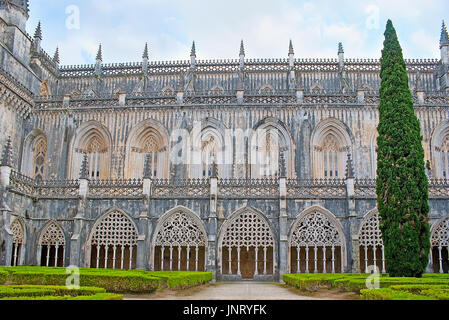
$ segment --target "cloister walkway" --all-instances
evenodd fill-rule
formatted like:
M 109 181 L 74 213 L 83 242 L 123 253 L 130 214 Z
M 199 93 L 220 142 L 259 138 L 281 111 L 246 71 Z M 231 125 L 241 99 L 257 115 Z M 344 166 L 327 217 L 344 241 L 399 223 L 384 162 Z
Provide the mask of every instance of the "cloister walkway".
M 280 284 L 251 282 L 220 283 L 211 284 L 201 287 L 192 289 L 185 292 L 179 292 L 167 291 L 159 292 L 155 294 L 142 296 L 135 296 L 129 295 L 125 296 L 125 300 L 212 300 L 245 300 L 249 301 L 256 300 L 315 300 L 328 299 L 333 300 L 348 299 L 343 296 L 330 294 L 324 297 L 320 295 L 319 298 L 304 296 L 297 293 L 295 289 L 290 289 Z

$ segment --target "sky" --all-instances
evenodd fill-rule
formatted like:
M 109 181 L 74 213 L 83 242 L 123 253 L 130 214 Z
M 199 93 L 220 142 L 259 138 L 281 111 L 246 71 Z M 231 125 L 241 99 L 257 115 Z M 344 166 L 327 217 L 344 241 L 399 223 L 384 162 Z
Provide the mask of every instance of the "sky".
M 196 44 L 197 59 L 238 59 L 240 42 L 244 40 L 246 58 L 288 58 L 288 40 L 292 40 L 296 58 L 337 58 L 338 42 L 343 42 L 346 58 L 379 58 L 383 45 L 385 25 L 388 19 L 392 19 L 400 40 L 405 58 L 440 58 L 439 43 L 442 20 L 449 22 L 449 0 L 370 0 L 366 1 L 338 0 L 304 1 L 284 0 L 96 0 L 30 0 L 30 17 L 27 24 L 27 32 L 33 36 L 38 22 L 42 23 L 43 38 L 42 46 L 52 57 L 57 45 L 60 51 L 61 65 L 94 64 L 99 44 L 102 43 L 103 63 L 141 62 L 145 43 L 148 42 L 150 61 L 189 60 L 192 41 Z

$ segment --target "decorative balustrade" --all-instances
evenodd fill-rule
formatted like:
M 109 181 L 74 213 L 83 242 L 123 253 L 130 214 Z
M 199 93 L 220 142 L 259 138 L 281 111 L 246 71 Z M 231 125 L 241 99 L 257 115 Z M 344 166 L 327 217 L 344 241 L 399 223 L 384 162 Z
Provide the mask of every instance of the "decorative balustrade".
M 79 193 L 79 180 L 69 180 L 65 181 L 53 180 L 47 180 L 36 184 L 36 196 L 39 198 L 77 198 Z
M 185 199 L 208 198 L 210 194 L 210 183 L 209 179 L 185 179 L 175 180 L 157 179 L 153 181 L 151 197 L 154 198 L 166 198 Z
M 15 171 L 11 171 L 9 191 L 36 199 L 79 199 L 80 185 L 79 180 L 48 180 L 39 182 Z M 221 199 L 280 199 L 280 188 L 279 179 L 274 178 L 266 179 L 218 179 L 218 185 L 217 196 Z M 347 199 L 347 181 L 343 179 L 315 179 L 303 180 L 287 179 L 287 199 Z M 209 199 L 211 190 L 210 179 L 178 179 L 174 180 L 154 179 L 151 185 L 151 199 Z M 87 198 L 92 199 L 143 199 L 143 180 L 139 179 L 124 180 L 120 179 L 114 180 L 89 180 Z M 376 199 L 376 179 L 355 179 L 354 184 L 354 198 L 359 199 Z M 429 179 L 429 199 L 449 199 L 449 179 Z
M 299 180 L 289 179 L 287 182 L 287 198 L 302 199 L 327 198 L 334 199 L 342 199 L 346 198 L 346 184 L 345 180 L 341 179 L 321 179 Z
M 138 198 L 142 197 L 143 193 L 143 184 L 142 180 L 138 179 L 134 179 L 124 180 L 118 179 L 120 180 L 93 180 L 89 182 L 89 192 L 88 197 L 91 198 Z
M 279 180 L 275 179 L 220 179 L 218 182 L 218 198 L 239 199 L 250 199 L 248 198 L 257 199 L 274 199 L 279 198 Z
M 355 188 L 354 190 L 356 199 L 357 198 L 366 198 L 370 199 L 375 198 L 377 197 L 376 192 L 376 180 L 374 179 L 356 179 L 354 184 Z
M 11 173 L 10 178 L 10 186 L 11 190 L 15 191 L 15 192 L 29 196 L 35 196 L 35 189 L 36 185 L 34 180 L 28 177 L 13 170 Z

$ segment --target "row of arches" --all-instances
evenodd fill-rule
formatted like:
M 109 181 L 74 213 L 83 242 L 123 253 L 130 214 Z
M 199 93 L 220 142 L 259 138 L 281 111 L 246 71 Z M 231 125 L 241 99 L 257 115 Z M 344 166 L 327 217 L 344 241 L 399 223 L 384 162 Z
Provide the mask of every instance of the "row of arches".
M 274 274 L 276 267 L 276 242 L 271 224 L 262 213 L 253 208 L 247 207 L 236 211 L 220 228 L 218 240 L 218 252 L 221 274 L 238 276 L 244 279 L 251 279 L 260 275 L 265 276 Z M 330 211 L 318 206 L 313 206 L 300 214 L 292 225 L 289 234 L 289 273 L 345 273 L 347 256 L 345 236 L 341 224 Z M 164 214 L 157 224 L 152 241 L 151 264 L 154 270 L 175 271 L 197 271 L 206 269 L 208 244 L 206 229 L 202 221 L 195 213 L 184 207 L 177 207 Z M 92 229 L 86 245 L 87 258 L 85 264 L 92 268 L 133 269 L 137 267 L 137 251 L 138 229 L 130 217 L 120 209 L 113 209 L 97 220 Z M 359 231 L 360 272 L 370 272 L 369 267 L 376 266 L 383 274 L 389 270 L 385 263 L 384 249 L 377 210 L 373 210 L 365 216 Z M 41 266 L 50 266 L 61 267 L 65 265 L 66 242 L 63 230 L 58 223 L 51 221 L 42 230 L 38 242 L 38 261 Z M 433 225 L 431 239 L 432 243 L 431 264 L 435 272 L 449 273 L 449 217 Z M 12 266 L 22 265 L 24 261 L 25 236 L 23 220 L 15 219 L 11 225 L 13 235 Z
M 276 177 L 280 175 L 281 168 L 284 164 L 288 178 L 296 178 L 295 160 L 296 156 L 296 146 L 298 142 L 284 124 L 275 118 L 267 118 L 261 121 L 251 130 L 229 130 L 217 119 L 207 118 L 202 121 L 194 124 L 190 131 L 178 130 L 170 135 L 167 129 L 157 121 L 150 119 L 142 121 L 130 131 L 125 144 L 125 159 L 123 167 L 123 177 L 133 179 L 142 177 L 145 161 L 148 163 L 148 173 L 155 178 L 168 178 L 170 163 L 188 164 L 188 173 L 191 178 L 210 178 L 212 165 L 217 164 L 219 176 L 223 178 L 232 178 L 233 170 L 240 177 L 248 176 L 253 178 Z M 311 134 L 310 142 L 312 153 L 310 160 L 313 178 L 344 178 L 347 154 L 352 152 L 354 139 L 346 125 L 337 119 L 328 119 L 320 122 Z M 113 148 L 112 136 L 106 127 L 96 121 L 89 121 L 79 127 L 69 145 L 67 168 L 67 178 L 78 179 L 84 154 L 88 154 L 89 166 L 88 170 L 90 179 L 110 179 Z M 38 179 L 45 178 L 45 164 L 48 151 L 48 139 L 43 131 L 35 129 L 25 138 L 22 166 L 22 173 Z M 244 172 L 249 165 L 249 172 Z

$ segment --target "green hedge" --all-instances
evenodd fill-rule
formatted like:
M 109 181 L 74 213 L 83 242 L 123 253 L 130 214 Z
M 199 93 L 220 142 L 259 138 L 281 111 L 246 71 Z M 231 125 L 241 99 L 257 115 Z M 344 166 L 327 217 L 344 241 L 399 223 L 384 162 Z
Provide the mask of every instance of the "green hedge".
M 9 273 L 5 270 L 0 270 L 0 284 L 4 284 L 8 281 Z
M 69 295 L 65 296 L 53 296 L 31 297 L 23 297 L 25 296 L 18 297 L 0 298 L 0 301 L 9 300 L 40 300 L 38 301 L 45 300 L 98 300 L 121 300 L 123 299 L 123 295 L 118 294 L 106 293 L 100 293 L 90 296 L 80 296 L 74 297 Z
M 80 285 L 84 287 L 88 286 L 99 287 L 106 289 L 106 291 L 116 293 L 151 293 L 160 288 L 168 287 L 169 288 L 180 289 L 206 283 L 212 280 L 213 276 L 211 272 L 187 272 L 183 271 L 171 272 L 149 272 L 141 270 L 121 270 L 99 269 L 80 268 Z M 66 280 L 69 275 L 65 273 L 66 268 L 42 267 L 5 267 L 0 269 L 0 272 L 5 271 L 9 274 L 9 280 L 11 284 L 44 285 L 52 285 L 61 286 L 65 285 Z
M 8 296 L 7 293 L 13 291 L 18 294 L 28 292 L 35 292 L 42 291 L 49 294 L 37 294 L 40 296 L 44 296 L 50 294 L 60 296 L 89 296 L 101 293 L 106 293 L 106 290 L 104 288 L 90 287 L 81 287 L 78 289 L 69 289 L 65 286 L 51 286 L 29 285 L 11 285 L 7 286 L 0 286 L 0 296 Z M 30 294 L 23 294 L 27 296 Z M 32 294 L 29 295 L 32 296 Z
M 436 300 L 428 296 L 418 295 L 405 291 L 394 290 L 390 288 L 384 288 L 380 289 L 361 290 L 361 299 L 364 300 Z

